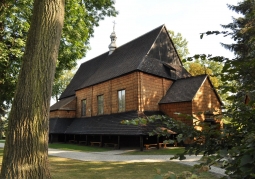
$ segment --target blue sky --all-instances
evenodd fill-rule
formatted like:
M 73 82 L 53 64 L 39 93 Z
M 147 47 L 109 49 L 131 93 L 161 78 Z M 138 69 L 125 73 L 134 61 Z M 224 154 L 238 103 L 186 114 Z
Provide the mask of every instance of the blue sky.
M 232 41 L 228 38 L 224 38 L 221 36 L 209 36 L 205 37 L 201 40 L 199 35 L 201 32 L 205 32 L 209 30 L 223 30 L 219 24 L 227 24 L 232 21 L 232 16 L 237 17 L 237 14 L 229 10 L 226 4 L 237 4 L 238 0 L 156 0 L 116 0 L 116 4 L 115 6 L 119 13 L 117 17 L 106 18 L 100 22 L 100 26 L 95 28 L 94 37 L 90 39 L 91 50 L 87 53 L 86 57 L 82 59 L 78 62 L 79 64 L 95 57 L 107 51 L 110 43 L 110 39 L 109 37 L 113 28 L 113 21 L 116 21 L 115 31 L 117 36 L 117 46 L 120 46 L 136 38 L 161 25 L 165 24 L 168 29 L 176 32 L 180 32 L 185 39 L 189 42 L 188 46 L 191 56 L 195 54 L 204 54 L 221 55 L 232 58 L 233 54 L 221 46 L 220 42 L 228 43 Z

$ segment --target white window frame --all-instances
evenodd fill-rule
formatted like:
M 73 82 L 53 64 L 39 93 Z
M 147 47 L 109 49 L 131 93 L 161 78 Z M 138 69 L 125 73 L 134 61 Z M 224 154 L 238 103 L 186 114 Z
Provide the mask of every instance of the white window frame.
M 125 109 L 126 104 L 125 106 L 125 100 L 126 102 L 125 98 L 126 94 L 125 96 L 126 92 L 125 89 L 121 89 L 123 90 L 118 90 L 118 112 L 125 112 L 126 108 Z

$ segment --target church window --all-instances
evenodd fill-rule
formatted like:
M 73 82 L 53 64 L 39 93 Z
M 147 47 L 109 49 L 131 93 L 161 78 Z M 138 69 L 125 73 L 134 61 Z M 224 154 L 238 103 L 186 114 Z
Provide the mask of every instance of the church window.
M 82 99 L 84 100 L 81 100 L 81 116 L 86 116 L 86 99 Z
M 118 93 L 118 104 L 119 112 L 124 112 L 125 110 L 125 90 L 119 90 Z
M 103 95 L 99 95 L 98 97 L 97 95 L 98 109 L 98 115 L 100 115 L 104 113 L 104 108 L 103 110 L 104 107 L 103 102 L 104 104 Z

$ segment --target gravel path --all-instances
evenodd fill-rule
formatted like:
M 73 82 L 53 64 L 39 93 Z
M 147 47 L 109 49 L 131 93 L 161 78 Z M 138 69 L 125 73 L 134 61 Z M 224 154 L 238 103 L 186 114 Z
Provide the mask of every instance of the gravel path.
M 50 154 L 48 155 L 54 156 L 72 159 L 84 161 L 120 161 L 132 163 L 135 162 L 169 162 L 171 157 L 173 157 L 173 155 L 119 155 L 126 152 L 129 150 L 115 150 L 103 152 L 84 152 L 68 151 L 64 150 L 52 149 L 50 148 L 48 153 Z M 186 156 L 187 158 L 186 159 L 181 161 L 179 160 L 170 160 L 172 161 L 180 163 L 191 166 L 193 166 L 198 163 L 197 161 L 201 158 L 201 154 L 200 156 Z M 217 173 L 215 174 L 225 175 L 225 170 L 217 167 L 212 166 L 210 172 Z M 0 147 L 3 148 L 5 144 L 1 143 L 0 142 Z

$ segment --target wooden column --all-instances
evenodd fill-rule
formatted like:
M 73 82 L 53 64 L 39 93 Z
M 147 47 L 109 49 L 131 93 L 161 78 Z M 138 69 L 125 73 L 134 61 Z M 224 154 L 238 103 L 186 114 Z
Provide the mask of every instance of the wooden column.
M 65 136 L 64 142 L 66 143 L 66 133 Z
M 159 137 L 157 135 L 157 149 L 159 149 Z
M 102 135 L 100 135 L 100 140 L 101 144 L 100 147 L 103 147 L 103 144 Z
M 120 136 L 118 136 L 118 149 L 120 149 Z
M 50 134 L 50 143 L 53 143 L 53 136 L 54 135 Z
M 89 144 L 88 139 L 88 135 L 86 135 L 86 143 L 87 147 Z
M 140 135 L 140 151 L 143 151 L 143 137 L 144 136 Z

